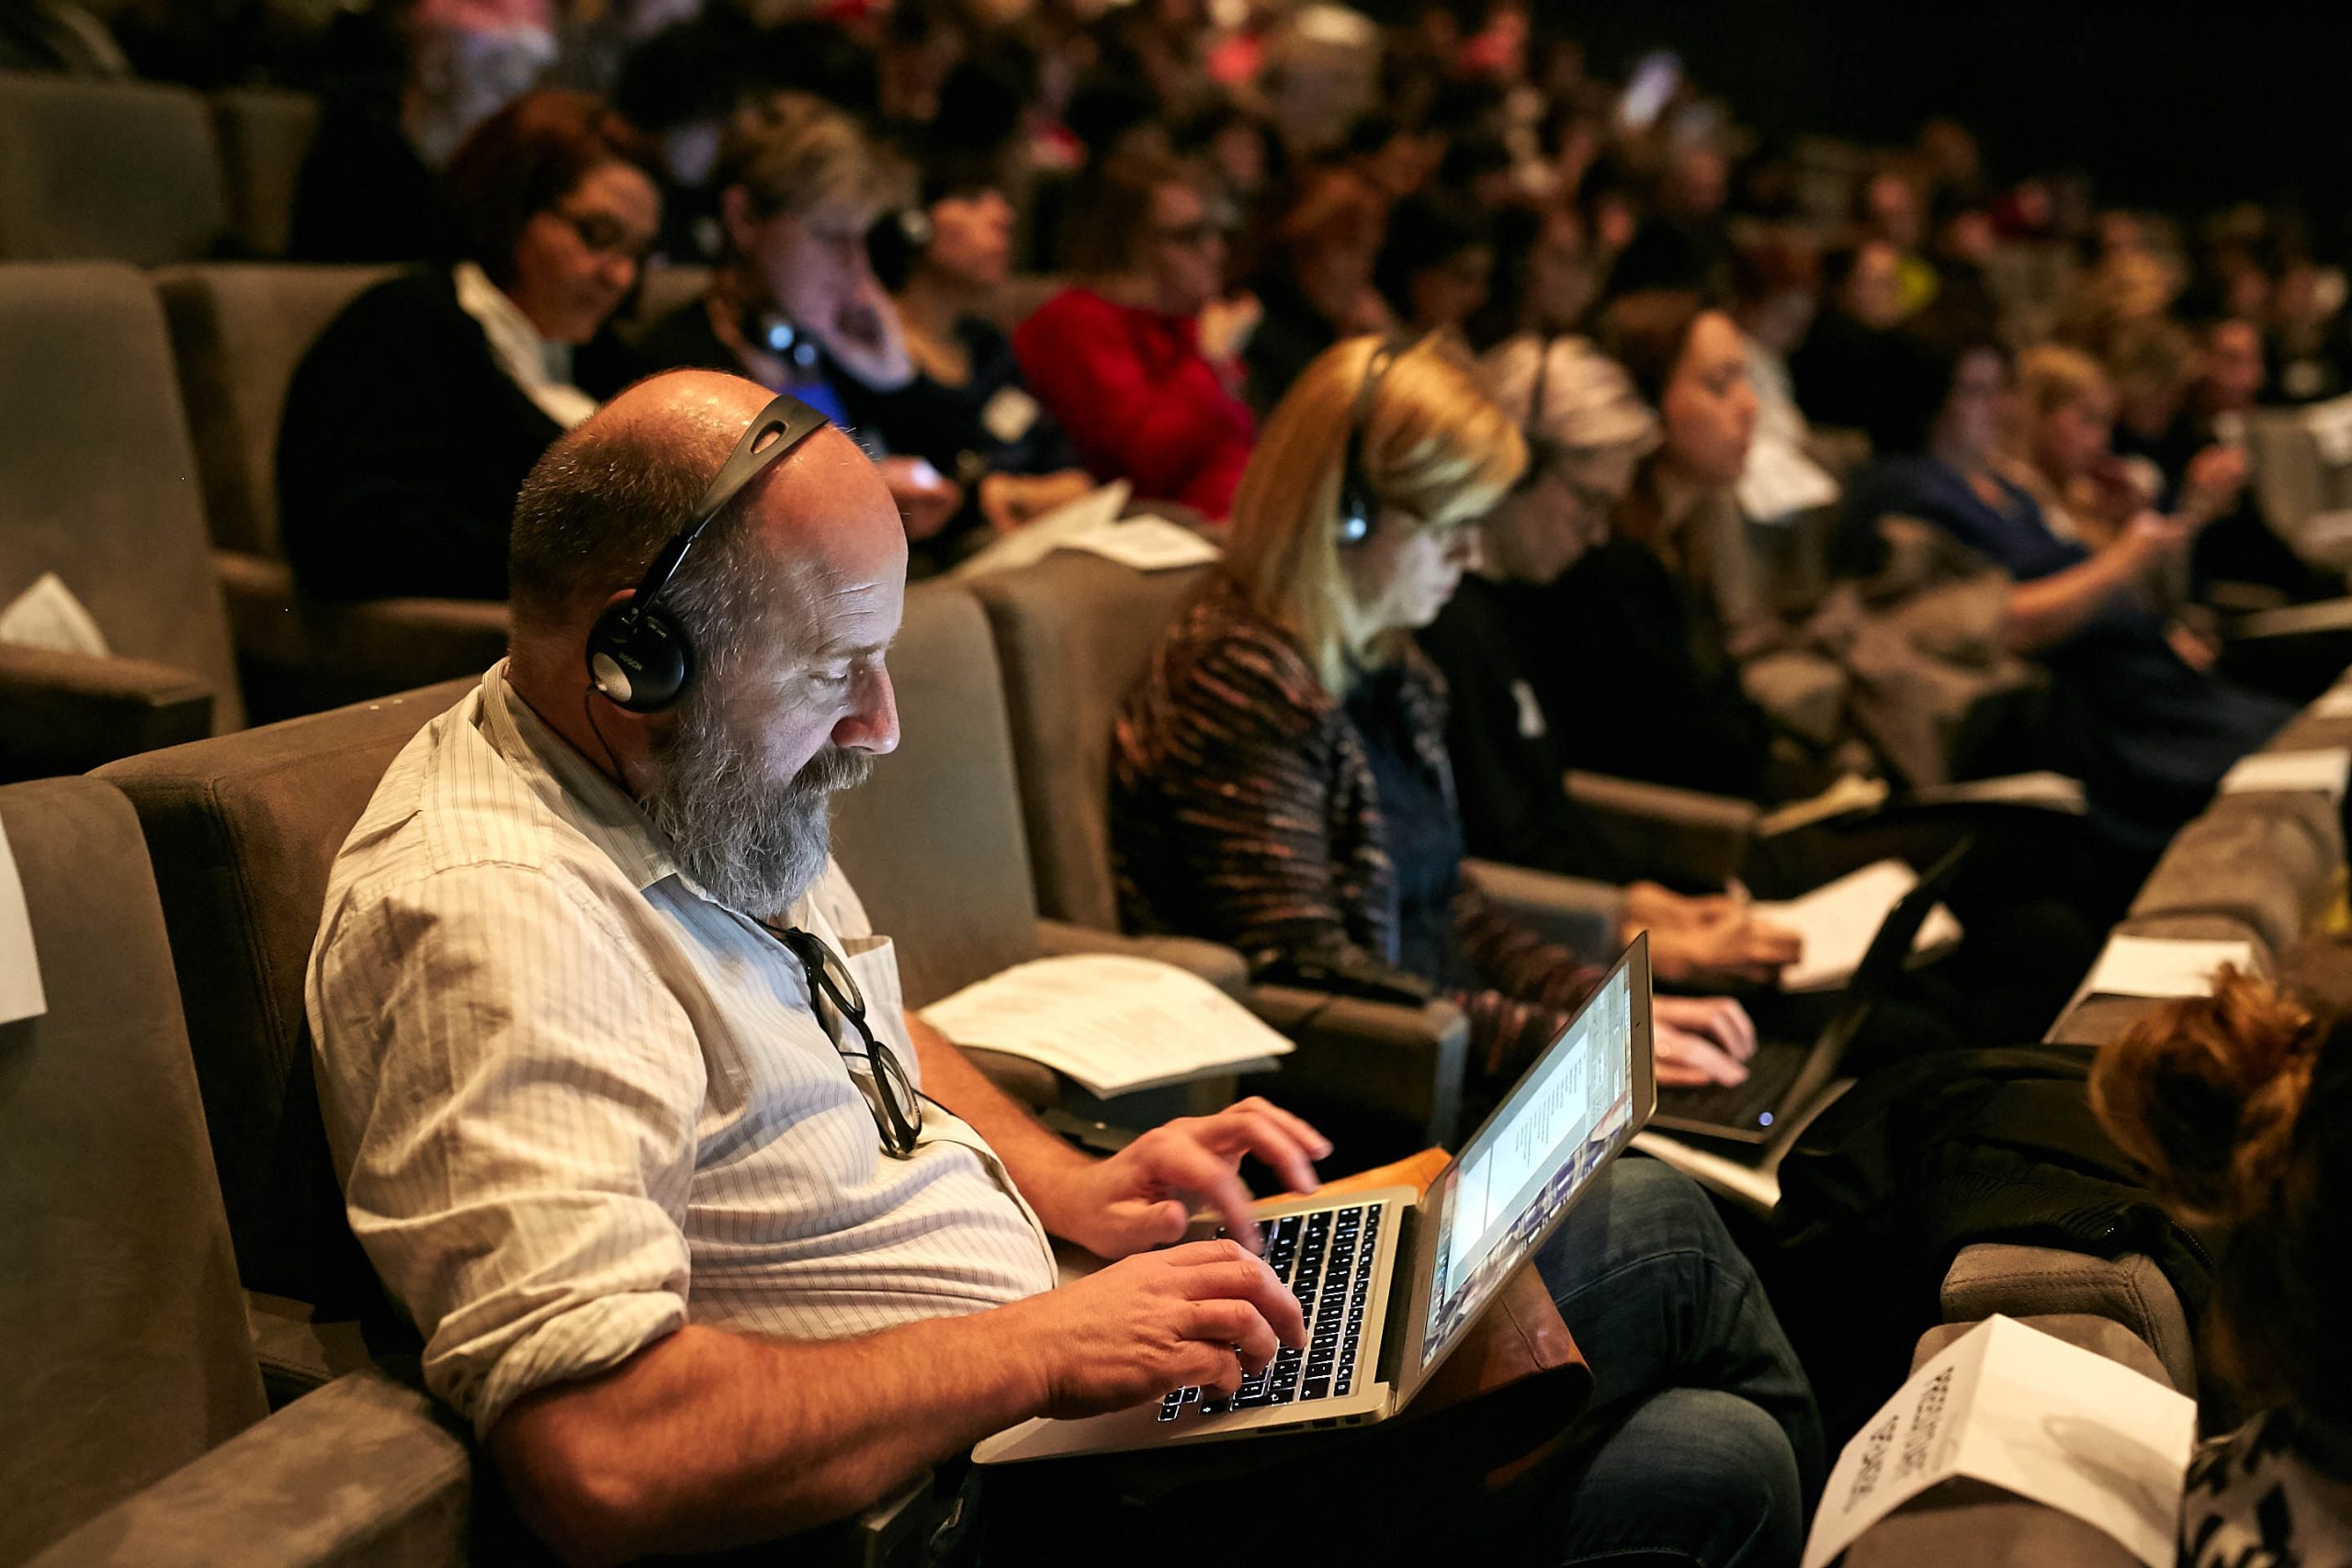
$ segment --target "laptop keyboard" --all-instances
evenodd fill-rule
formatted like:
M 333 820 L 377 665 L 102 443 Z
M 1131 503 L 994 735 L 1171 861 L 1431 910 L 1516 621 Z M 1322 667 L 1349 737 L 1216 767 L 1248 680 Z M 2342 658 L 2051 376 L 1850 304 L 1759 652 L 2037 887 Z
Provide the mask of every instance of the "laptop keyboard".
M 1659 1089 L 1657 1113 L 1725 1127 L 1769 1128 L 1787 1091 L 1802 1073 L 1812 1053 L 1808 1046 L 1767 1043 L 1748 1061 L 1749 1076 L 1739 1084 Z
M 1180 1387 L 1164 1396 L 1157 1419 L 1175 1421 L 1189 1404 L 1205 1417 L 1235 1411 L 1344 1396 L 1352 1391 L 1385 1203 L 1283 1215 L 1264 1223 L 1264 1259 L 1301 1303 L 1309 1342 L 1304 1350 L 1283 1346 L 1268 1368 L 1248 1375 L 1230 1399 L 1206 1398 L 1199 1386 Z

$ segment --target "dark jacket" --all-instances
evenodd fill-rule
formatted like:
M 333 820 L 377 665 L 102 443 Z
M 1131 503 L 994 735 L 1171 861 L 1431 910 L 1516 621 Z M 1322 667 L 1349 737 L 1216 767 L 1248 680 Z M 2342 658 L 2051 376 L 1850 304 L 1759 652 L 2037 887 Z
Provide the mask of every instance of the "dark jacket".
M 498 366 L 480 326 L 458 306 L 451 274 L 437 268 L 402 275 L 367 290 L 334 320 L 301 360 L 291 380 L 278 441 L 277 466 L 283 547 L 303 591 L 317 597 L 345 600 L 414 595 L 503 600 L 507 592 L 507 540 L 516 495 L 532 465 L 562 431 Z

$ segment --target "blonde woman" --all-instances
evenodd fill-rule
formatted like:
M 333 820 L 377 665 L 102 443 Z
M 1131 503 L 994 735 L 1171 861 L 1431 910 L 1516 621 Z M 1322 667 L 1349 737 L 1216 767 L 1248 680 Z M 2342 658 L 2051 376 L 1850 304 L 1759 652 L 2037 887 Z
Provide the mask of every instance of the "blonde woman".
M 1480 390 L 1470 369 L 1430 343 L 1401 349 L 1361 337 L 1317 357 L 1277 409 L 1239 483 L 1224 573 L 1171 630 L 1116 725 L 1112 827 L 1126 919 L 1137 929 L 1209 937 L 1239 947 L 1259 975 L 1360 994 L 1414 999 L 1438 990 L 1461 996 L 1472 1020 L 1475 1089 L 1498 1093 L 1589 989 L 1614 950 L 1577 953 L 1541 939 L 1485 902 L 1464 875 L 1463 834 L 1446 748 L 1444 687 L 1410 637 L 1434 620 L 1479 552 L 1477 522 L 1512 486 L 1528 460 L 1519 426 Z M 1660 998 L 1657 1074 L 1663 1084 L 1736 1083 L 1756 1043 L 1752 1023 L 1732 1000 Z M 1351 445 L 1360 454 L 1362 513 L 1342 519 L 1343 474 Z
M 1476 553 L 1475 525 L 1527 461 L 1520 431 L 1442 349 L 1353 339 L 1317 357 L 1275 411 L 1239 484 L 1225 572 L 1170 632 L 1114 732 L 1114 835 L 1128 915 L 1140 928 L 1215 937 L 1240 945 L 1259 971 L 1335 988 L 1412 996 L 1437 985 L 1466 994 L 1481 1065 L 1498 1083 L 1590 981 L 1578 959 L 1511 927 L 1464 886 L 1442 735 L 1442 689 L 1408 638 L 1435 615 Z M 1755 1277 L 1695 1185 L 1657 1162 L 1633 1157 L 1610 1167 L 1535 1261 L 1598 1379 L 1590 1433 L 1523 1481 L 1535 1551 L 1547 1562 L 1664 1561 L 1714 1565 L 1792 1562 L 1800 1547 L 1801 1495 L 1819 1479 L 1819 1426 L 1804 1378 Z M 1661 999 L 1660 1079 L 1732 1067 L 1748 1035 L 1736 1007 Z M 1351 446 L 1360 450 L 1360 485 L 1342 483 Z

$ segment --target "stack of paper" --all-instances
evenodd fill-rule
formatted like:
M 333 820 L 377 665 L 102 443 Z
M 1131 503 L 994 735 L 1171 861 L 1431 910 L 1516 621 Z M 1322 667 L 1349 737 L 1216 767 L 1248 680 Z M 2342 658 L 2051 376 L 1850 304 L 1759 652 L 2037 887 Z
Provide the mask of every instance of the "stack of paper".
M 2154 938 L 2118 934 L 2110 936 L 2079 994 L 2167 998 L 2211 995 L 2218 971 L 2226 964 L 2245 973 L 2259 972 L 2253 943 L 2248 941 Z
M 2352 773 L 2352 750 L 2334 749 L 2253 753 L 2242 759 L 2221 779 L 2220 789 L 2222 794 L 2290 792 L 2323 794 L 2332 800 L 2341 800 L 2346 792 L 2347 773 Z
M 1024 567 L 1045 558 L 1069 537 L 1114 524 L 1124 513 L 1132 488 L 1124 479 L 1098 488 L 999 537 L 956 568 L 953 576 L 968 577 Z
M 1037 960 L 1001 972 L 922 1010 L 924 1020 L 960 1044 L 1018 1055 L 1053 1067 L 1101 1099 L 1220 1073 L 1265 1068 L 1293 1044 L 1214 986 L 1181 968 L 1161 962 L 1122 954 L 1078 954 Z
M 1869 865 L 1791 901 L 1756 903 L 1756 916 L 1796 931 L 1804 941 L 1803 957 L 1781 973 L 1781 989 L 1792 992 L 1834 989 L 1851 980 L 1885 918 L 1917 883 L 1917 874 L 1900 861 L 1887 860 Z M 1962 937 L 1960 923 L 1940 903 L 1928 916 L 1914 944 L 1917 952 L 1954 944 Z
M 2083 1519 L 2154 1568 L 2173 1568 L 2183 1482 L 2195 1440 L 2196 1403 L 2133 1369 L 1997 1314 L 1962 1337 L 1914 1374 L 1842 1452 L 1829 1478 L 1803 1560 L 1803 1568 L 1823 1568 L 1877 1520 L 1934 1485 L 1957 1477 L 1987 1483 Z

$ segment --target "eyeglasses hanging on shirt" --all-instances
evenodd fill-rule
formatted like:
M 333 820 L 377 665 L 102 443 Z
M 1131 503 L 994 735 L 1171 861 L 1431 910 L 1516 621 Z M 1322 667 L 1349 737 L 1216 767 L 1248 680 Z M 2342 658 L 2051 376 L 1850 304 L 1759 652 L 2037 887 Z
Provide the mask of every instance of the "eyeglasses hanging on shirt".
M 761 923 L 801 964 L 811 992 L 812 1009 L 841 1055 L 868 1061 L 870 1075 L 854 1074 L 867 1100 L 887 1156 L 908 1159 L 915 1152 L 922 1122 L 922 1101 L 890 1047 L 876 1036 L 867 1022 L 864 997 L 845 961 L 815 934 L 801 929 Z M 853 1051 L 843 1038 L 843 1022 L 855 1033 L 865 1048 Z

